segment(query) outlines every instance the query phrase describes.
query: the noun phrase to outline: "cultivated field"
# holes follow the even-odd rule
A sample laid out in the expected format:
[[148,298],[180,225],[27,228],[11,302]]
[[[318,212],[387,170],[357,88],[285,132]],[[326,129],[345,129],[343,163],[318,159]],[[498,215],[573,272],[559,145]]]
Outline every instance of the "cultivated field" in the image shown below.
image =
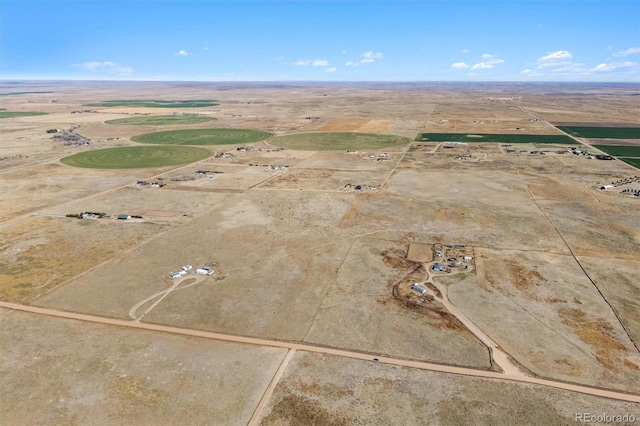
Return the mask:
[[218,105],[217,101],[211,100],[169,100],[133,99],[131,100],[111,100],[85,104],[85,106],[108,107],[135,107],[158,108],[194,108],[209,107]]
[[211,157],[211,151],[202,148],[170,146],[133,146],[129,147],[108,148],[88,151],[65,157],[60,160],[63,164],[76,167],[103,169],[130,169],[164,167],[191,163]]
[[9,118],[34,116],[45,115],[48,113],[42,112],[20,112],[10,111],[0,110],[0,119]]
[[[639,175],[632,165],[571,154],[571,148],[594,150],[582,136],[568,137],[548,122],[597,127],[633,127],[640,113],[634,86],[491,84],[467,85],[445,84],[203,84],[61,82],[0,86],[4,106],[10,111],[42,111],[48,114],[3,119],[0,170],[0,318],[6,350],[0,356],[0,423],[201,424],[570,424],[578,412],[632,413],[640,419],[640,324],[638,320],[640,285],[640,198],[620,186],[601,187]],[[594,147],[638,166],[635,138]],[[143,116],[162,104],[172,116]],[[219,118],[192,129],[199,115]],[[80,135],[82,143],[52,137]],[[168,131],[144,133],[166,124]],[[107,103],[87,109],[97,98]]]
[[188,130],[177,130],[148,133],[132,137],[131,140],[135,142],[151,144],[188,145],[225,145],[250,143],[268,139],[272,134],[268,132],[248,129],[192,129]]
[[269,140],[269,143],[289,149],[319,151],[351,150],[376,149],[405,145],[409,142],[408,138],[400,137],[393,135],[362,133],[338,132],[321,132],[317,133],[307,133],[278,136]]
[[170,116],[145,116],[125,118],[105,121],[106,124],[119,125],[140,125],[153,126],[178,125],[199,124],[217,119],[215,117],[211,117],[180,115]]
[[520,143],[543,144],[576,144],[577,142],[571,138],[564,135],[560,135],[510,134],[474,134],[452,133],[420,133],[416,138],[417,141],[429,141],[434,142],[447,141],[451,141],[479,143],[484,142],[499,143]]
[[640,127],[604,127],[582,126],[563,126],[559,125],[557,128],[576,137],[592,139],[640,139]]
[[595,147],[611,155],[619,157],[633,157],[640,158],[640,145],[634,146],[622,145],[624,146],[608,145],[592,145]]

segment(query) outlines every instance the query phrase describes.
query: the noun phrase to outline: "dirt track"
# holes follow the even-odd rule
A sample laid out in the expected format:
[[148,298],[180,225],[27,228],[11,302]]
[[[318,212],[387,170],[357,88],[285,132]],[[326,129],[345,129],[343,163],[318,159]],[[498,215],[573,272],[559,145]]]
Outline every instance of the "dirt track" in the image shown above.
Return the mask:
[[478,377],[501,379],[534,384],[624,401],[640,403],[640,396],[584,386],[529,377],[521,373],[514,372],[506,374],[429,363],[388,357],[377,357],[371,354],[313,345],[216,333],[130,321],[121,320],[36,307],[4,302],[0,302],[0,307],[26,312],[94,323],[162,332],[253,345],[286,348],[291,350],[311,352],[377,362],[386,364],[432,371]]

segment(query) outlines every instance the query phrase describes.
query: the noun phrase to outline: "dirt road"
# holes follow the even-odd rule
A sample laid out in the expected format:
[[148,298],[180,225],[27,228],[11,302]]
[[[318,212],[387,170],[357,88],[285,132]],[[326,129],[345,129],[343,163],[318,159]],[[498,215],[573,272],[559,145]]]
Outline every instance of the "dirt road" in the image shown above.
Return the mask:
[[301,351],[331,355],[376,362],[386,364],[459,375],[506,380],[535,384],[617,400],[640,403],[640,395],[636,395],[573,384],[529,377],[521,373],[515,374],[509,373],[505,374],[467,368],[442,365],[410,360],[379,356],[366,353],[294,342],[290,342],[225,334],[131,321],[122,320],[91,315],[68,312],[52,309],[29,306],[6,302],[0,302],[0,307],[13,310],[51,316],[68,319],[108,325],[183,335],[251,345],[285,348],[290,350]]

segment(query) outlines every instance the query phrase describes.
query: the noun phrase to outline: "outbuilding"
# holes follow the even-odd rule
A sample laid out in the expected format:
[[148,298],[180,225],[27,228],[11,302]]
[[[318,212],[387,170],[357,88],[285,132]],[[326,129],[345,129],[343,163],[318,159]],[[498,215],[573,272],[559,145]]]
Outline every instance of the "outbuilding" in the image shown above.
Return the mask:
[[119,214],[117,217],[117,219],[122,220],[126,220],[131,219],[131,216],[127,214]]
[[436,263],[434,264],[432,269],[435,271],[441,271],[443,270],[443,266],[439,263]]
[[423,294],[427,292],[427,290],[419,285],[417,284],[413,284],[411,287],[411,289],[421,294]]

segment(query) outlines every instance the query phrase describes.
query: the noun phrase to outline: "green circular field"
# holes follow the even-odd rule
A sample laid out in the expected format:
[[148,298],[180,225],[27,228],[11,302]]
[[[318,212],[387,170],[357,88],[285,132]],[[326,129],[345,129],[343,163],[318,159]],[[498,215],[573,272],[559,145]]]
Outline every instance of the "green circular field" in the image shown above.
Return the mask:
[[148,125],[152,126],[173,125],[183,125],[204,123],[210,121],[218,119],[214,117],[192,116],[175,116],[169,115],[167,116],[154,116],[132,117],[105,121],[106,124],[119,125]]
[[125,169],[159,167],[187,164],[208,158],[212,155],[211,151],[203,148],[174,146],[134,146],[130,147],[117,147],[83,152],[66,157],[59,160],[64,164],[76,167],[103,169]]
[[241,144],[255,142],[267,139],[273,136],[271,133],[262,131],[247,129],[189,129],[185,130],[176,130],[156,132],[143,134],[132,137],[131,140],[141,143],[176,145],[214,145]]
[[269,140],[269,144],[295,150],[325,151],[338,150],[349,150],[376,149],[404,145],[408,144],[412,140],[409,138],[395,135],[349,132],[319,132],[315,133],[306,133],[277,136]]

